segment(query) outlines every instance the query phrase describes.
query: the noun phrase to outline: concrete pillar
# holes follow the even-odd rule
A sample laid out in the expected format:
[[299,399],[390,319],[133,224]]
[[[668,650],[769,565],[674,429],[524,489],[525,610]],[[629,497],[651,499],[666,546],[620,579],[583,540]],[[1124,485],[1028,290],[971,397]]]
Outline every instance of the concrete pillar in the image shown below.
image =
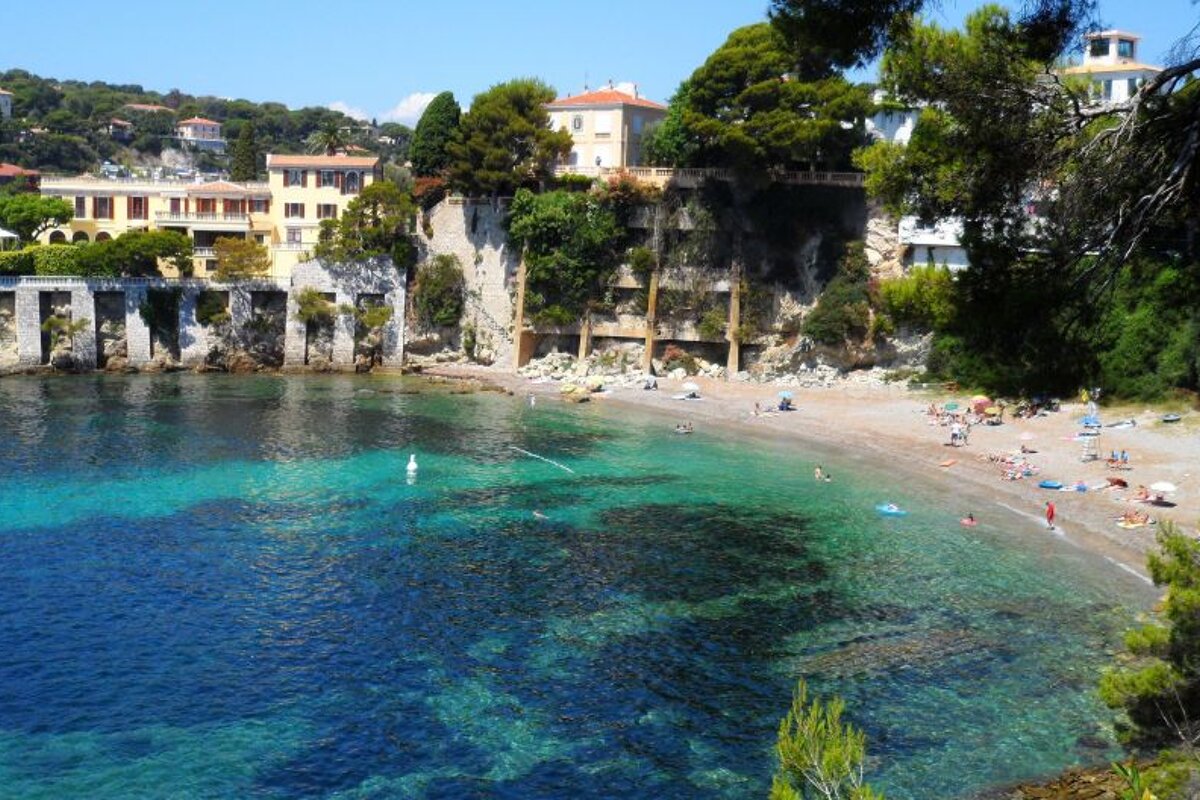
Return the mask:
[[350,291],[338,290],[335,295],[335,302],[336,308],[334,313],[333,334],[332,361],[337,366],[349,366],[354,364],[355,352],[355,343],[354,339],[355,327],[355,319],[353,313],[342,313],[341,308],[346,307],[355,307],[356,296]]
[[128,363],[132,366],[142,365],[151,359],[151,331],[141,316],[140,309],[147,296],[147,287],[143,285],[127,285],[125,289],[125,305],[127,353]]
[[585,312],[580,328],[578,359],[576,370],[578,374],[583,374],[587,371],[585,361],[590,351],[592,327],[591,317],[590,312]]
[[731,276],[728,325],[726,337],[729,343],[728,355],[726,369],[726,380],[730,379],[738,372],[740,363],[740,343],[738,339],[738,329],[740,325],[740,275],[735,271]]
[[97,351],[96,330],[97,326],[95,300],[92,288],[86,284],[71,287],[71,316],[73,324],[86,320],[86,326],[72,336],[72,353],[81,368],[95,369],[97,365]]
[[187,284],[182,289],[178,308],[179,318],[178,322],[180,357],[181,365],[192,366],[204,363],[207,357],[208,344],[207,339],[207,332],[197,321],[196,314],[200,287],[195,284]]
[[642,372],[648,374],[652,372],[652,363],[656,332],[656,311],[659,275],[657,269],[650,274],[647,301],[647,310],[645,322],[645,341],[642,362]]
[[42,353],[40,307],[40,291],[34,287],[19,286],[15,292],[15,319],[19,358],[19,363],[23,365],[37,365],[41,363]]
[[403,337],[405,325],[405,291],[403,276],[396,287],[385,295],[384,302],[393,309],[392,318],[383,329],[382,363],[386,367],[399,367],[403,364],[404,344]]
[[296,287],[290,287],[287,294],[285,330],[284,359],[284,366],[304,366],[307,342],[307,325],[296,318],[299,309],[297,299],[299,291]]

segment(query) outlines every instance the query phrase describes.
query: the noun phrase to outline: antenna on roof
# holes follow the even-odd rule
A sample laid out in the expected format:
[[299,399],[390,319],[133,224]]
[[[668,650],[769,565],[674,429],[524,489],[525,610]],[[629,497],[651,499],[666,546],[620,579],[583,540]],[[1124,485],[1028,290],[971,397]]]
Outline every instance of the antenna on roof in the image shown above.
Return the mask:
[[583,86],[583,90],[585,93],[589,91],[588,80],[588,73],[585,69],[585,72]]

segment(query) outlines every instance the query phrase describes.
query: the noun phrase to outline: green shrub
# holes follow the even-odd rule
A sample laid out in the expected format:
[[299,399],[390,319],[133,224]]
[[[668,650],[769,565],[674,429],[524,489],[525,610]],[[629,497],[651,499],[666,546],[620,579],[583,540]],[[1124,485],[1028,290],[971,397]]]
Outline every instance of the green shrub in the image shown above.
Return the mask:
[[906,276],[883,281],[880,287],[880,293],[885,309],[897,323],[910,325],[923,330],[945,330],[954,320],[956,300],[954,278],[948,268],[931,265],[914,267]]
[[34,274],[46,276],[79,276],[84,274],[80,262],[80,255],[83,251],[80,247],[72,245],[42,245],[28,250],[33,254]]
[[196,315],[197,322],[204,326],[219,324],[229,321],[230,313],[226,306],[226,296],[220,292],[208,290],[204,290],[197,296]]
[[294,318],[307,325],[312,324],[320,325],[331,324],[338,309],[323,293],[312,287],[306,287],[297,294],[297,310]]
[[727,313],[722,309],[718,307],[708,309],[701,317],[697,327],[700,336],[706,339],[719,339],[724,336],[727,324]]
[[554,180],[555,188],[570,191],[588,191],[592,186],[595,179],[587,176],[568,173],[558,176]]
[[35,274],[35,263],[33,253],[34,247],[23,250],[0,252],[0,275],[30,275]]
[[632,274],[645,284],[656,267],[656,256],[651,248],[638,246],[630,249],[628,256],[628,261]]
[[413,306],[419,322],[426,327],[454,326],[458,323],[463,311],[465,287],[461,264],[454,254],[438,254],[419,267],[413,292]]
[[837,273],[826,286],[819,298],[816,306],[804,320],[803,332],[815,341],[826,345],[836,345],[865,339],[870,331],[871,321],[871,300],[869,284],[869,266],[861,242],[848,245]]
[[677,368],[683,368],[690,375],[695,375],[699,370],[697,359],[685,350],[674,344],[668,344],[664,350],[662,360],[664,370],[668,372]]

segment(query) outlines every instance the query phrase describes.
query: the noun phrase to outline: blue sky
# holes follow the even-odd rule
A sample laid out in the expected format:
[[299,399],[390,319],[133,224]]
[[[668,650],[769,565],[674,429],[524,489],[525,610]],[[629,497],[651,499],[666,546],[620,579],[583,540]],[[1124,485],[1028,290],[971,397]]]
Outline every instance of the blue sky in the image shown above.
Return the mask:
[[[462,104],[490,85],[517,76],[539,76],[565,94],[612,80],[637,82],[643,95],[663,101],[724,39],[733,28],[764,19],[767,0],[613,0],[591,5],[569,0],[401,2],[394,0],[208,0],[104,3],[60,0],[48,18],[46,5],[25,0],[4,0],[0,69],[19,67],[44,76],[142,84],[145,88],[284,102],[290,106],[331,105],[357,114],[412,123],[433,94],[450,88]],[[1191,27],[1200,11],[1190,0],[1100,0],[1104,23],[1143,34],[1143,59],[1159,64],[1175,37]],[[942,0],[932,18],[952,27],[981,3],[976,0]]]

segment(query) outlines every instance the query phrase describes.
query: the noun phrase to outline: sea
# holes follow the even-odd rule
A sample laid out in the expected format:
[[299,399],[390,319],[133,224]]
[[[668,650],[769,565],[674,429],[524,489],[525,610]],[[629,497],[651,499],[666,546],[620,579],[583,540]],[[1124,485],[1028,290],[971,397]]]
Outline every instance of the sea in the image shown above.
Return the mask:
[[[490,392],[464,393],[411,378],[356,376],[13,376],[0,381],[0,798],[23,798],[766,798],[775,766],[775,736],[799,678],[820,698],[842,697],[847,720],[867,733],[867,779],[894,800],[959,799],[1117,756],[1112,715],[1095,693],[1098,676],[1120,649],[1121,635],[1156,599],[1150,586],[1029,519],[927,484],[873,457],[698,425],[693,435],[676,435],[673,416],[603,401],[579,406]],[[908,513],[883,517],[875,507],[889,501]],[[981,521],[971,529],[958,522],[969,510]],[[817,463],[834,479],[814,481]]]

